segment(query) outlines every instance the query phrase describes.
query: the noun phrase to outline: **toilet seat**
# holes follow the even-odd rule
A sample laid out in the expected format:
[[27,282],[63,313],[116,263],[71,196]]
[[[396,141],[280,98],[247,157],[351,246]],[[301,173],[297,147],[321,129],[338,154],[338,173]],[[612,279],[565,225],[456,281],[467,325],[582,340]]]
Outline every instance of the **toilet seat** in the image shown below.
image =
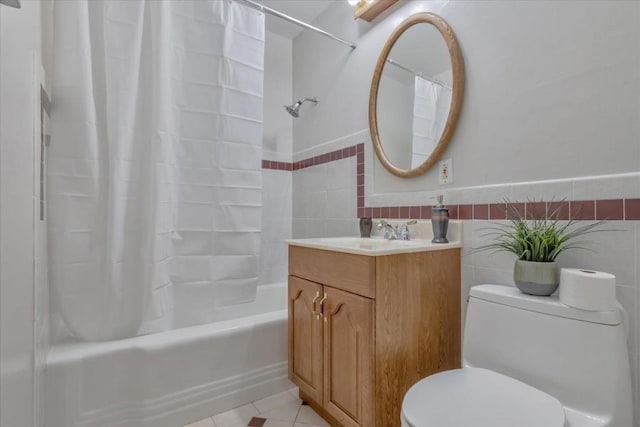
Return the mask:
[[465,368],[438,373],[428,377],[415,384],[404,397],[402,408],[402,424],[412,427],[556,427],[563,427],[565,423],[565,414],[562,406],[557,399],[533,387],[514,379],[495,372],[480,368]]

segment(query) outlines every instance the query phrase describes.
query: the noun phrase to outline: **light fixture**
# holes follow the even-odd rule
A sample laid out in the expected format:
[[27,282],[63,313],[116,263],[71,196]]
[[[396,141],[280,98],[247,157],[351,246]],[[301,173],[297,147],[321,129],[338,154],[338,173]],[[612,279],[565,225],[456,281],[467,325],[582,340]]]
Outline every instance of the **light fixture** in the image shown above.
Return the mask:
[[0,0],[0,4],[2,4],[15,8],[21,8],[20,1],[18,0]]
[[354,15],[356,19],[360,18],[370,22],[374,19],[381,13],[400,0],[347,0],[349,4],[355,7],[355,11]]

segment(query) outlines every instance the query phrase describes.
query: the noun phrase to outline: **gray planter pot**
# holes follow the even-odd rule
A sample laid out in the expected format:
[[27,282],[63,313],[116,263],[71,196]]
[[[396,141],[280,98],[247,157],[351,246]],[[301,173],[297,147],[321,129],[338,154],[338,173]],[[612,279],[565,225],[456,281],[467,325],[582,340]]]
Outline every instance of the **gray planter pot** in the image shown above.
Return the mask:
[[548,296],[555,292],[559,284],[559,270],[556,262],[535,262],[516,260],[514,267],[514,281],[517,288],[525,294],[541,296]]

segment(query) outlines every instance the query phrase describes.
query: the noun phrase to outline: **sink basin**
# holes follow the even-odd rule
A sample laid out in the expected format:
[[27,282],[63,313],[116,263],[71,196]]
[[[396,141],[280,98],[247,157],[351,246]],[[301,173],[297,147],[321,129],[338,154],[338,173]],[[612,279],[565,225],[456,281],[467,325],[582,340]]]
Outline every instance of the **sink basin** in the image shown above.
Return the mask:
[[398,254],[405,253],[454,248],[460,246],[459,242],[453,242],[446,244],[435,244],[427,240],[388,240],[380,238],[339,237],[321,238],[299,239],[285,240],[290,245],[320,249],[374,256]]
[[375,250],[397,248],[406,248],[422,246],[426,243],[426,241],[412,240],[393,240],[370,238],[346,237],[337,237],[335,238],[311,239],[312,240],[322,240],[323,243],[357,248],[364,250]]

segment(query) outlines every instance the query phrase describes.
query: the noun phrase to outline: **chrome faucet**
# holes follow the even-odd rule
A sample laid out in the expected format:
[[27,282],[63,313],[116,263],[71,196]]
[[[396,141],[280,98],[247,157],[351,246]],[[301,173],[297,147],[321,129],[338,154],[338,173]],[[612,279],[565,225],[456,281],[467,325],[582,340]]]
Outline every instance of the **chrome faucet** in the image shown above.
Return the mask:
[[381,220],[377,225],[377,230],[385,230],[384,238],[390,240],[410,240],[408,225],[412,225],[417,223],[417,221],[413,220],[403,224],[402,225],[399,231],[397,227],[394,227],[385,220]]
[[384,238],[390,240],[395,240],[399,238],[398,230],[386,221],[384,220],[380,220],[380,221],[377,225],[377,229],[379,230],[383,230],[385,231]]
[[412,225],[417,224],[417,220],[413,220],[402,224],[400,231],[400,238],[403,240],[410,240],[409,231],[408,225]]

